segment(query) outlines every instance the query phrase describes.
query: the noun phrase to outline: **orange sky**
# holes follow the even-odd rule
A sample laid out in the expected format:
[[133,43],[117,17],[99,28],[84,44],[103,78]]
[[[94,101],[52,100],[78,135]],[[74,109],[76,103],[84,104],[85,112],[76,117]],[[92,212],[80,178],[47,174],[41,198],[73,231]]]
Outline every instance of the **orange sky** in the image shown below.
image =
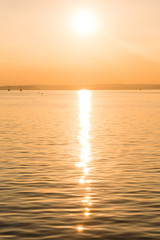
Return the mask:
[[[1,32],[0,43],[0,85],[9,85],[38,84],[61,85],[85,83],[89,84],[132,83],[160,83],[160,13],[159,15],[160,4],[160,0],[65,0],[30,0],[26,1],[14,0],[0,0],[0,14],[1,18],[0,25]],[[83,10],[87,9],[93,13],[98,23],[97,28],[93,35],[85,36],[78,36],[72,27],[73,15],[81,9]]]

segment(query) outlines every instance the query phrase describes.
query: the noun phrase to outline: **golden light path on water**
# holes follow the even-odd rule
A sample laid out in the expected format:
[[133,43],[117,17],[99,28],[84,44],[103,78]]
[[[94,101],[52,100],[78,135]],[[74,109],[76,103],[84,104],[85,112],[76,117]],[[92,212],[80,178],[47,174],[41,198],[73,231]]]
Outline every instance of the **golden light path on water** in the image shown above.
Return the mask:
[[[79,104],[79,119],[80,123],[79,140],[81,146],[80,161],[80,162],[76,164],[77,166],[78,167],[82,169],[82,175],[79,181],[79,184],[83,185],[85,191],[85,195],[83,201],[82,199],[82,203],[84,206],[84,217],[89,217],[90,213],[90,207],[92,204],[90,194],[90,189],[91,191],[90,185],[91,181],[89,178],[89,174],[90,170],[89,167],[89,163],[91,160],[90,141],[90,121],[91,101],[91,91],[87,90],[80,90],[79,92],[78,90]],[[77,228],[78,231],[82,231],[86,228],[80,224]]]

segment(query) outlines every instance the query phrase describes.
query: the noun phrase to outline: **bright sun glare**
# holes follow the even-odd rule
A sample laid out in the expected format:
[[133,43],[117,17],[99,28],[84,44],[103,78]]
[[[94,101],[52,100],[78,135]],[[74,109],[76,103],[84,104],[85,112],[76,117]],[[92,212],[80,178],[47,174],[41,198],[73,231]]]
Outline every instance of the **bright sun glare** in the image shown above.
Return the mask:
[[96,29],[96,27],[97,23],[96,18],[92,12],[88,11],[80,11],[76,13],[73,19],[73,25],[74,29],[77,33],[78,34],[84,36],[91,35]]

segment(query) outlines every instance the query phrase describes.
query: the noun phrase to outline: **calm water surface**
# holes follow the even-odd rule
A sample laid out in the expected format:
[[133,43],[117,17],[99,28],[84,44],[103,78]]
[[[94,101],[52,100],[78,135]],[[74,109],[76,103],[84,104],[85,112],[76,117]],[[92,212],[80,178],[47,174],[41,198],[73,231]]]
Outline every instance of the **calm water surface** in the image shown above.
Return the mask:
[[36,240],[69,239],[78,239],[127,240],[160,239],[160,154],[160,91],[45,91],[41,92],[35,91],[12,92],[0,91],[0,240],[10,240],[14,239],[21,240],[32,239]]

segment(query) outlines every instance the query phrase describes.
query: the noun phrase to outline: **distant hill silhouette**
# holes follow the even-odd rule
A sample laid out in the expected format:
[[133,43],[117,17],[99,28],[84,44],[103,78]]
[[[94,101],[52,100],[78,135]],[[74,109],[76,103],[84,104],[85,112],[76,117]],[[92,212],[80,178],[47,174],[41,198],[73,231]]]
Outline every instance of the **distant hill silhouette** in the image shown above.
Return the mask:
[[11,85],[7,86],[0,86],[0,90],[6,90],[10,89],[11,91],[14,90],[21,90],[19,89],[24,90],[36,90],[40,89],[38,88],[34,85],[23,85],[25,86],[21,85],[21,86],[16,85],[12,86]]
[[156,90],[160,89],[160,84],[96,84],[94,85],[54,85],[24,85],[4,86],[0,86],[0,90],[8,90],[8,87],[11,91],[14,90],[18,90],[22,89],[22,91],[25,90],[77,90],[85,88],[85,89],[94,90]]

